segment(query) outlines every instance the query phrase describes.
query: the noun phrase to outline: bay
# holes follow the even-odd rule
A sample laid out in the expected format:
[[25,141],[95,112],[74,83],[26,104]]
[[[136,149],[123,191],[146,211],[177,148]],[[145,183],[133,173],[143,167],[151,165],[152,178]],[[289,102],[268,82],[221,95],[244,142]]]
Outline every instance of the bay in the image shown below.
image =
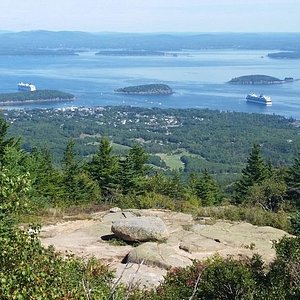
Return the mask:
[[[286,77],[300,78],[300,60],[279,60],[271,59],[266,56],[271,50],[210,50],[183,51],[177,56],[143,56],[139,57],[111,56],[101,56],[95,55],[95,51],[83,52],[76,56],[0,56],[0,92],[16,92],[17,83],[21,81],[34,83],[38,89],[56,89],[74,94],[76,98],[75,102],[41,103],[5,107],[1,109],[24,108],[28,109],[37,108],[59,108],[73,106],[83,106],[87,107],[113,105],[121,105],[168,108],[201,108],[252,113],[274,114],[300,119],[300,81],[285,84],[256,86],[242,85],[242,86],[226,84],[231,78],[244,75],[259,74],[274,76],[282,79]],[[166,83],[174,90],[174,94],[169,96],[148,96],[115,94],[114,90],[121,87],[150,83]],[[268,107],[258,104],[245,102],[245,96],[251,92],[262,93],[271,97],[274,105]]]

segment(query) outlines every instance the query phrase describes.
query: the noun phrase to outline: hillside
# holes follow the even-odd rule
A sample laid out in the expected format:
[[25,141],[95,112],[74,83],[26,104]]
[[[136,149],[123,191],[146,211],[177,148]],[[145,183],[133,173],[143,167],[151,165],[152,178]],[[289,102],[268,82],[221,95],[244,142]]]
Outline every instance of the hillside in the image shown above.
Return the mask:
[[76,139],[78,153],[84,158],[96,150],[99,137],[108,135],[115,144],[117,153],[123,154],[127,147],[139,142],[147,152],[155,155],[156,159],[155,163],[160,166],[161,158],[173,167],[175,164],[182,167],[187,173],[200,171],[206,168],[217,174],[228,174],[239,173],[250,149],[254,143],[260,143],[264,154],[276,165],[289,164],[300,147],[299,123],[292,119],[271,115],[252,114],[194,109],[172,109],[121,107],[98,107],[93,108],[80,108],[21,111],[10,110],[5,112],[5,118],[11,124],[9,129],[10,135],[21,136],[24,148],[29,151],[35,146],[42,147],[47,146],[53,153],[53,157],[56,162],[61,161],[67,140],[72,137]]

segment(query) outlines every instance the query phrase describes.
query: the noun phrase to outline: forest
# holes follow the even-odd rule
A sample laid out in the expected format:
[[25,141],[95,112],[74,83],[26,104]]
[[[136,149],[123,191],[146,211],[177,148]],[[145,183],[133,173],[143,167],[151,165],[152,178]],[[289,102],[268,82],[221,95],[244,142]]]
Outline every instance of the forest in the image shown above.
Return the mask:
[[105,107],[83,108],[72,107],[68,109],[20,110],[7,110],[2,114],[10,125],[8,135],[22,137],[21,141],[23,149],[30,152],[34,147],[40,148],[45,147],[51,151],[54,163],[58,165],[62,158],[66,143],[71,138],[76,141],[75,147],[79,157],[87,158],[96,151],[99,137],[106,136],[114,143],[114,152],[123,155],[127,153],[129,148],[138,142],[150,155],[150,163],[167,171],[183,168],[184,173],[201,172],[206,169],[219,178],[225,178],[228,182],[241,171],[245,164],[247,155],[253,144],[262,144],[262,154],[276,166],[287,165],[291,164],[300,147],[299,122],[293,119],[287,119],[281,116],[193,109],[172,109],[121,107]]
[[[202,207],[230,208],[223,211],[225,219],[251,222],[256,225],[273,226],[287,231],[297,236],[300,232],[300,154],[293,142],[282,142],[288,139],[299,142],[299,128],[295,126],[295,121],[275,116],[266,116],[191,110],[184,111],[168,110],[168,118],[165,111],[121,108],[99,108],[97,112],[88,110],[98,122],[98,132],[84,110],[71,110],[68,118],[65,114],[63,124],[61,116],[66,111],[49,111],[6,112],[0,122],[0,292],[1,299],[181,299],[300,299],[300,258],[299,253],[300,237],[286,237],[275,243],[276,259],[267,267],[258,255],[241,259],[214,257],[208,260],[194,263],[191,267],[170,270],[162,284],[156,288],[148,290],[113,285],[113,272],[99,260],[93,259],[85,260],[72,256],[62,257],[52,248],[43,248],[38,238],[39,225],[31,223],[26,231],[19,226],[29,220],[36,220],[51,208],[86,207],[93,205],[145,208],[171,209],[200,215]],[[146,149],[147,143],[139,144],[137,138],[162,140],[166,143],[160,146],[172,150],[185,145],[190,152],[221,163],[215,152],[233,128],[238,128],[227,144],[235,143],[236,155],[232,157],[228,154],[228,164],[239,158],[241,171],[237,179],[224,187],[220,185],[209,168],[192,172],[183,177],[180,170],[168,173],[149,164],[149,155]],[[76,146],[82,140],[78,135],[97,135],[93,150],[83,159]],[[44,142],[45,136],[50,140],[54,133],[63,153],[54,165],[52,149]],[[148,127],[136,125],[138,134],[126,135],[133,127],[121,130],[124,120],[129,123],[148,123]],[[112,141],[130,141],[126,152],[114,152]],[[196,141],[206,146],[197,151],[197,145],[185,139],[190,133]],[[221,140],[216,146],[206,143],[215,135],[214,141]],[[183,138],[179,143],[172,134],[173,130]],[[242,148],[236,145],[242,145],[246,138],[248,142]],[[124,136],[116,136],[117,128]],[[57,128],[68,128],[60,133]],[[259,142],[253,143],[252,134]],[[29,144],[40,139],[40,144]],[[34,126],[27,126],[29,120]],[[168,139],[171,134],[173,141]]]

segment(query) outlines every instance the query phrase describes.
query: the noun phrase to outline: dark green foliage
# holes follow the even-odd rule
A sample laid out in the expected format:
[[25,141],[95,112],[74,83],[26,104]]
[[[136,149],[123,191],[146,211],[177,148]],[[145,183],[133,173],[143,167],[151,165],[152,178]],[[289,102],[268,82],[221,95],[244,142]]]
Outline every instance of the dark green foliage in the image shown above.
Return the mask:
[[284,202],[284,199],[286,195],[287,187],[283,179],[278,176],[274,175],[261,181],[262,182],[255,183],[249,188],[245,197],[245,202],[251,205],[257,205],[261,206],[265,210],[274,211],[278,211],[281,207]]
[[17,141],[13,138],[7,138],[6,136],[8,128],[6,121],[1,118],[0,119],[0,164],[3,164],[3,158],[5,151],[7,147],[12,147],[16,142]]
[[168,85],[162,84],[146,84],[148,85],[130,86],[122,88],[116,89],[115,92],[129,94],[153,94],[157,95],[172,94],[172,90]]
[[74,95],[67,93],[55,90],[36,90],[38,91],[30,92],[30,91],[11,93],[4,93],[0,94],[0,100],[4,105],[7,101],[8,103],[15,102],[35,101],[48,100],[55,100],[53,101],[62,100],[69,100],[74,99]]
[[38,227],[32,227],[27,231],[23,231],[13,225],[9,225],[1,220],[0,225],[0,298],[4,300],[17,299],[85,299],[89,293],[91,299],[107,299],[110,293],[110,282],[112,278],[112,274],[108,268],[95,259],[91,259],[86,262],[80,259],[70,256],[64,257],[55,252],[53,248],[43,248],[37,236]]
[[283,237],[279,242],[275,243],[275,246],[277,257],[271,265],[269,273],[267,275],[268,285],[268,294],[271,295],[271,299],[295,299],[295,300],[300,298],[300,237],[293,238]]
[[109,140],[106,138],[102,138],[99,142],[99,146],[97,152],[92,156],[92,160],[88,163],[87,168],[93,180],[97,182],[100,188],[103,195],[107,196],[113,193],[116,188],[116,178],[119,168],[117,157],[112,155],[112,147]]
[[282,83],[283,81],[278,78],[272,76],[264,75],[244,75],[246,76],[242,76],[231,79],[228,83],[233,84],[267,84]]
[[195,183],[194,187],[196,195],[200,198],[201,204],[204,206],[209,206],[220,203],[222,195],[219,187],[217,183],[208,172],[209,171],[205,170]]
[[72,140],[70,140],[67,145],[66,149],[64,153],[63,168],[63,182],[65,193],[63,198],[71,204],[79,204],[83,202],[97,202],[100,197],[100,193],[97,184],[90,178],[88,174],[84,172],[77,161],[75,155],[75,149],[74,151],[75,142]]
[[287,174],[286,180],[288,187],[288,192],[291,198],[295,201],[297,206],[300,207],[300,152],[299,152],[297,157],[295,158],[292,166],[288,169]]
[[[185,171],[198,173],[208,169],[214,174],[221,175],[229,179],[239,173],[243,167],[250,148],[255,143],[263,144],[263,154],[276,167],[291,163],[300,146],[300,135],[295,120],[272,115],[252,114],[192,109],[173,109],[117,107],[96,108],[84,108],[60,110],[9,111],[5,112],[6,118],[11,125],[9,130],[10,134],[23,137],[24,148],[28,151],[33,147],[43,148],[47,146],[53,155],[54,163],[58,164],[61,160],[68,139],[75,138],[78,151],[80,155],[85,157],[94,154],[97,150],[97,142],[100,136],[109,136],[115,143],[132,147],[136,142],[140,142],[147,153],[172,153],[180,149],[184,150],[183,158]],[[288,144],[287,139],[293,140]]]
[[291,225],[293,234],[300,236],[300,212],[298,211],[294,213],[293,213],[290,220],[291,221]]
[[122,192],[126,194],[130,192],[137,193],[142,193],[147,169],[146,165],[149,156],[140,145],[136,144],[129,150],[128,154],[125,158],[121,158],[119,162],[120,168],[119,167],[118,181],[120,185]]
[[261,150],[259,145],[255,144],[254,145],[248,158],[246,167],[242,171],[242,176],[241,180],[237,182],[236,187],[236,202],[239,203],[243,202],[250,188],[255,184],[259,184],[266,178],[268,173],[266,165],[261,155]]
[[228,300],[233,299],[248,299],[246,300],[254,299],[255,287],[255,282],[250,271],[248,266],[247,266],[242,262],[231,259],[221,260],[216,259],[207,267],[201,276],[201,279],[198,290],[199,290],[199,298],[206,299],[220,299]]
[[63,196],[62,185],[63,177],[61,172],[54,168],[50,151],[47,149],[38,149],[34,148],[27,159],[26,164],[28,170],[31,176],[32,188],[32,196],[34,197],[48,199],[53,205],[59,199]]

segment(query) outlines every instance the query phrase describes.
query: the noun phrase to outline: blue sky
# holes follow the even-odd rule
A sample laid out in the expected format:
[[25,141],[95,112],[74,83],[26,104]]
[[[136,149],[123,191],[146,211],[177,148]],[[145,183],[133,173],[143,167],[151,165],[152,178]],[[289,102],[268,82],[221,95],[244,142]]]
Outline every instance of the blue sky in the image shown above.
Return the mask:
[[300,32],[300,0],[0,0],[0,9],[1,15],[0,30],[10,30],[14,31],[43,29],[48,30],[74,30],[98,32],[108,31],[121,32],[240,32]]

